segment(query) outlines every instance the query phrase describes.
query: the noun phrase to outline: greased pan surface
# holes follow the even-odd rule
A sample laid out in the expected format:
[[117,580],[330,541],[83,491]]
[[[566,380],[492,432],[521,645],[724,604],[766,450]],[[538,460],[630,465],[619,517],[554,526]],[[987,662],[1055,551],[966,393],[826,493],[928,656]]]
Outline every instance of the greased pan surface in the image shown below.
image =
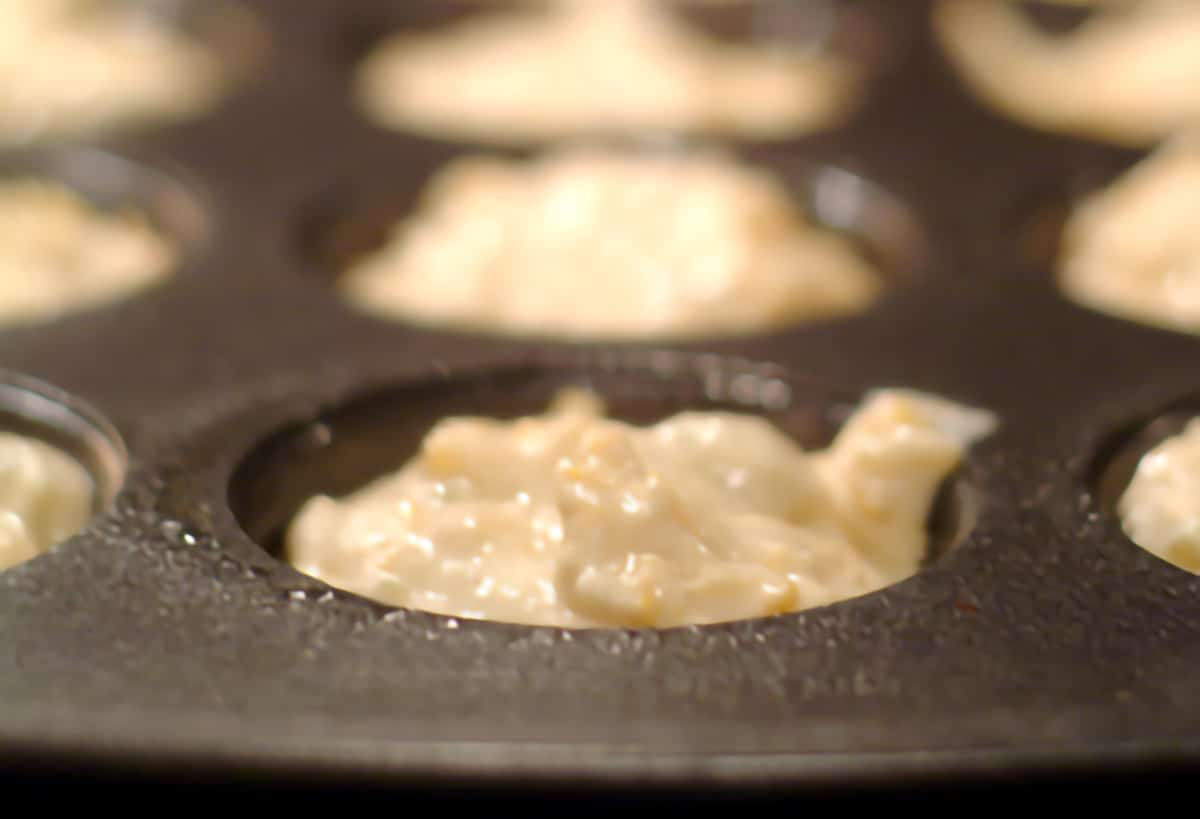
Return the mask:
[[[171,175],[188,195],[165,219],[187,212],[187,261],[167,284],[121,304],[48,324],[0,332],[0,367],[45,381],[90,404],[119,429],[130,457],[125,485],[110,510],[80,536],[0,575],[0,758],[4,765],[147,765],[168,775],[207,770],[253,776],[357,776],[398,784],[599,785],[617,792],[655,785],[719,788],[953,782],[988,775],[1010,782],[1036,771],[1114,772],[1200,761],[1200,581],[1130,544],[1105,505],[1106,465],[1149,419],[1200,403],[1200,340],[1107,318],[1067,303],[1057,292],[1039,234],[1081,181],[1109,175],[1134,157],[1092,143],[1033,133],[984,112],[957,84],[929,40],[925,3],[858,2],[849,8],[894,47],[858,112],[840,128],[792,141],[738,147],[803,190],[823,165],[846,169],[891,193],[923,237],[882,241],[902,278],[868,313],[754,337],[658,346],[557,345],[409,328],[372,319],[343,306],[330,287],[329,231],[392,188],[401,202],[445,159],[472,148],[371,128],[352,110],[345,85],[364,32],[465,12],[461,4],[253,0],[271,47],[257,75],[209,118],[105,141],[101,149]],[[971,530],[914,578],[875,594],[819,609],[761,620],[663,631],[560,631],[392,611],[298,575],[269,552],[272,529],[331,463],[353,477],[381,469],[371,441],[398,458],[442,411],[536,412],[553,384],[584,380],[609,395],[618,413],[645,419],[699,403],[761,407],[801,439],[818,441],[861,391],[888,384],[921,388],[995,411],[1002,426],[976,450],[952,489],[950,526]]]

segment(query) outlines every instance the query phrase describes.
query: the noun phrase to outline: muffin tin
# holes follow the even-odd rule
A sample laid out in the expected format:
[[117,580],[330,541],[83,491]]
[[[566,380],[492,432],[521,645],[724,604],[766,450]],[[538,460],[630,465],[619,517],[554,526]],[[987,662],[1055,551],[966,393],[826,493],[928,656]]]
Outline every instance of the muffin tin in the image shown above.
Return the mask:
[[[839,5],[851,36],[879,60],[858,111],[839,128],[786,141],[733,146],[747,159],[782,174],[818,219],[856,235],[896,281],[867,313],[752,336],[672,345],[571,345],[415,328],[368,317],[342,304],[331,285],[331,268],[377,240],[382,219],[404,212],[424,179],[451,156],[482,149],[372,128],[353,110],[347,83],[365,33],[431,24],[497,4],[368,0],[316,3],[246,0],[271,43],[255,74],[210,117],[84,147],[61,145],[3,158],[3,168],[43,168],[95,194],[130,191],[160,223],[187,237],[186,261],[168,282],[131,300],[47,324],[0,331],[0,420],[68,441],[110,483],[128,460],[121,491],[84,533],[0,575],[0,761],[12,773],[98,772],[302,783],[355,781],[447,791],[494,786],[526,794],[569,786],[603,794],[828,792],[846,787],[1028,782],[1029,777],[1195,770],[1200,743],[1200,581],[1128,542],[1111,510],[1133,458],[1198,401],[1200,339],[1120,321],[1068,303],[1054,287],[1050,247],[1069,198],[1137,157],[1099,144],[1036,133],[1000,119],[972,101],[931,44],[926,3],[848,0]],[[1001,423],[944,491],[933,519],[939,552],[917,576],[879,592],[818,609],[760,620],[666,630],[562,630],[463,620],[381,606],[294,572],[271,551],[280,525],[310,491],[343,491],[399,461],[434,419],[449,411],[504,415],[539,411],[554,386],[569,382],[597,386],[622,416],[641,421],[693,406],[735,406],[767,413],[804,442],[821,443],[864,391],[881,386],[914,387],[995,411]],[[715,11],[705,25],[738,28]]]

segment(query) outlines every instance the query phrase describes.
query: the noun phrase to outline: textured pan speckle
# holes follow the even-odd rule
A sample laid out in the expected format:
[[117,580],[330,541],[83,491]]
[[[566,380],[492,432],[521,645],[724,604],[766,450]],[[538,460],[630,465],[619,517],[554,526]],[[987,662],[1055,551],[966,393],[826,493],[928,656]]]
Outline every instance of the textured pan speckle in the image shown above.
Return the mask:
[[[675,357],[634,345],[614,351],[413,329],[362,316],[339,302],[317,250],[331,201],[348,203],[386,178],[405,197],[444,159],[468,149],[375,129],[355,115],[346,93],[352,44],[373,27],[463,12],[456,3],[250,1],[271,40],[270,59],[209,118],[108,141],[118,155],[170,171],[205,213],[186,266],[161,287],[126,302],[47,325],[0,332],[0,367],[46,381],[94,406],[118,428],[130,452],[129,477],[111,509],[83,534],[0,576],[0,764],[11,770],[142,766],[167,778],[202,774],[332,781],[345,777],[423,786],[592,784],[614,794],[657,785],[733,789],[1015,781],[1035,772],[1119,773],[1200,761],[1200,581],[1128,543],[1098,492],[1110,454],[1155,415],[1200,398],[1199,339],[1129,324],[1072,306],[1056,292],[1043,235],[1065,192],[1131,158],[1095,144],[1026,132],[973,104],[938,56],[926,32],[924,2],[858,1],[851,7],[896,46],[857,113],[841,127],[793,141],[741,147],[754,160],[775,168],[836,166],[864,176],[903,203],[931,250],[920,271],[862,315],[742,339],[681,344]],[[912,579],[881,592],[825,608],[763,620],[665,631],[563,632],[389,610],[297,574],[245,534],[265,497],[244,472],[271,437],[380,389],[406,418],[419,418],[436,386],[531,362],[563,375],[626,368],[686,404],[707,371],[781,373],[795,406],[828,424],[838,404],[878,385],[920,387],[998,413],[1001,429],[974,452],[965,476],[977,507],[969,535]],[[319,449],[326,433],[312,425],[288,447]],[[683,368],[678,380],[653,374],[664,361]],[[485,412],[487,391],[467,397]]]

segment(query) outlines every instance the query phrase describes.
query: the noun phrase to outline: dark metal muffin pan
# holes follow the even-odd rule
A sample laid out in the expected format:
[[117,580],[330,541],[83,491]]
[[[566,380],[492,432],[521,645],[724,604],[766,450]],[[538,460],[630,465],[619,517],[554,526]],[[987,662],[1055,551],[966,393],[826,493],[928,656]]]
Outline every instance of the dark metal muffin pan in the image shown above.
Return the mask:
[[[571,786],[602,794],[822,792],[845,787],[1027,782],[1031,777],[1193,770],[1200,759],[1200,579],[1164,563],[1125,539],[1105,497],[1122,455],[1157,416],[1200,404],[1200,339],[1123,322],[1074,306],[1057,293],[1042,231],[1079,181],[1134,157],[1094,143],[1032,132],[975,105],[930,43],[925,3],[858,0],[851,8],[896,49],[867,85],[863,106],[839,128],[783,142],[735,146],[750,159],[786,175],[794,168],[838,167],[888,191],[911,217],[929,254],[866,313],[753,336],[672,345],[571,345],[417,328],[370,318],[342,304],[329,284],[328,230],[388,185],[403,200],[446,158],[474,148],[373,128],[355,113],[347,93],[349,43],[364,30],[467,13],[461,2],[252,2],[272,46],[256,76],[206,119],[117,138],[98,149],[173,175],[201,224],[181,269],[164,285],[111,307],[0,333],[0,368],[44,381],[93,406],[117,427],[129,451],[128,477],[112,505],[82,534],[0,575],[0,767],[12,774],[94,771],[302,783],[352,781],[453,791],[493,785],[528,793]],[[864,390],[891,385],[923,389],[996,412],[1000,422],[944,496],[955,544],[909,581],[847,602],[775,618],[663,631],[539,629],[388,609],[298,574],[271,553],[273,534],[307,490],[341,490],[401,455],[441,411],[536,412],[552,384],[585,380],[609,394],[619,413],[643,419],[700,403],[761,407],[804,440],[820,441]],[[852,232],[866,224],[853,208],[841,215]]]

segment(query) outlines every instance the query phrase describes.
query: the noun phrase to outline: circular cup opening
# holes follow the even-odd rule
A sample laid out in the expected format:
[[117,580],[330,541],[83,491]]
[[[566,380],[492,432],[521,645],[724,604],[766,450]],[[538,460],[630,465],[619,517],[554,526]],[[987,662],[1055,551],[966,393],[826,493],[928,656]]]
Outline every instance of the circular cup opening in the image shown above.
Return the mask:
[[831,0],[752,0],[730,3],[689,0],[670,0],[669,6],[674,14],[686,24],[717,40],[740,46],[758,45],[842,56],[865,69],[868,74],[874,74],[895,57],[896,44],[880,20],[859,3]]
[[1035,27],[1046,34],[1058,36],[1067,36],[1081,27],[1096,14],[1106,13],[1106,10],[1079,3],[1049,2],[1045,0],[1018,0],[1017,5]]
[[378,113],[363,97],[363,66],[394,38],[437,37],[452,34],[457,25],[492,19],[536,19],[545,15],[550,4],[541,0],[519,0],[503,3],[444,0],[427,4],[401,4],[353,19],[334,41],[333,55],[342,68],[356,108],[366,121],[385,130],[425,135],[432,138],[495,146],[545,145],[566,139],[635,136],[662,131],[720,138],[731,143],[760,144],[787,142],[807,134],[836,128],[856,111],[867,93],[867,85],[899,57],[904,26],[878,8],[868,9],[859,3],[830,0],[749,0],[737,3],[707,3],[694,0],[671,0],[660,7],[681,30],[703,37],[715,45],[828,58],[844,63],[851,76],[824,116],[807,115],[799,124],[774,128],[731,127],[728,117],[708,117],[711,122],[679,127],[638,126],[626,124],[588,128],[511,129],[499,121],[494,128],[454,123],[451,119],[396,118]]
[[[9,152],[0,156],[0,180],[26,179],[60,185],[74,192],[99,211],[111,214],[132,213],[173,246],[173,259],[165,272],[150,286],[158,286],[182,267],[188,256],[206,239],[208,230],[205,209],[196,196],[183,184],[165,171],[99,149],[56,147]],[[20,316],[6,325],[38,324],[55,320],[69,314],[100,309],[136,297],[143,289],[139,286],[128,292],[112,292],[77,306],[68,305],[39,316]],[[0,330],[7,324],[0,319]]]
[[[806,450],[825,448],[857,404],[820,382],[801,379],[772,367],[713,357],[654,354],[646,366],[616,360],[566,368],[532,362],[377,389],[270,435],[242,460],[229,481],[228,500],[242,531],[274,557],[282,559],[284,533],[301,506],[315,495],[342,497],[409,462],[433,425],[447,417],[468,415],[505,419],[542,414],[557,391],[569,385],[586,387],[604,398],[610,417],[637,425],[648,425],[685,410],[720,410],[754,414],[765,418]],[[940,559],[965,539],[977,519],[980,502],[962,467],[943,481],[927,519],[928,547],[921,569]]]
[[83,402],[52,386],[20,374],[0,370],[0,430],[44,442],[67,454],[84,468],[91,477],[93,492],[91,508],[93,517],[102,513],[110,506],[123,484],[127,462],[127,453],[119,433],[101,414]]
[[101,149],[60,147],[9,152],[0,157],[0,179],[28,177],[56,182],[77,192],[98,208],[113,211],[132,206],[147,217],[153,226],[173,239],[182,247],[194,246],[206,236],[207,228],[204,208],[193,193],[182,183],[167,172]]
[[[774,174],[811,224],[847,240],[853,250],[879,274],[882,291],[860,308],[818,316],[776,321],[756,329],[680,335],[607,335],[601,332],[575,335],[555,335],[548,332],[477,326],[453,321],[438,323],[404,319],[365,309],[345,300],[353,309],[383,321],[494,336],[575,342],[586,341],[653,341],[705,337],[743,337],[786,330],[798,325],[820,323],[868,312],[889,289],[911,285],[929,274],[935,257],[925,233],[911,209],[895,195],[865,177],[844,168],[783,156],[763,156],[732,152],[727,155],[752,170]],[[393,234],[393,227],[418,214],[428,182],[459,152],[433,150],[424,160],[371,171],[360,184],[327,193],[315,203],[302,223],[299,244],[302,253],[336,290],[338,277],[385,245]],[[602,145],[630,153],[688,151],[705,143],[689,141],[619,141],[579,142],[579,145]],[[541,152],[509,152],[500,156],[535,161]]]
[[262,64],[266,49],[267,34],[256,17],[237,0],[104,0],[79,13],[111,14],[130,19],[133,25],[140,27],[150,24],[179,35],[189,44],[204,49],[212,55],[216,75],[212,81],[215,87],[196,92],[200,98],[196,105],[183,106],[177,111],[139,110],[102,119],[81,129],[73,126],[59,130],[38,121],[20,132],[7,135],[0,133],[0,144],[18,145],[39,142],[55,142],[143,131],[205,116],[238,88],[246,83]]
[[[1091,142],[1130,147],[1147,147],[1187,128],[1194,114],[1185,97],[1194,82],[1190,74],[1195,65],[1182,58],[1193,47],[1191,22],[1180,15],[1191,13],[1186,4],[1105,0],[1088,6],[1048,0],[935,0],[933,6],[936,41],[960,85],[976,102],[1024,129]],[[1122,76],[1116,84],[1107,78]],[[1144,70],[1151,61],[1156,68]]]

